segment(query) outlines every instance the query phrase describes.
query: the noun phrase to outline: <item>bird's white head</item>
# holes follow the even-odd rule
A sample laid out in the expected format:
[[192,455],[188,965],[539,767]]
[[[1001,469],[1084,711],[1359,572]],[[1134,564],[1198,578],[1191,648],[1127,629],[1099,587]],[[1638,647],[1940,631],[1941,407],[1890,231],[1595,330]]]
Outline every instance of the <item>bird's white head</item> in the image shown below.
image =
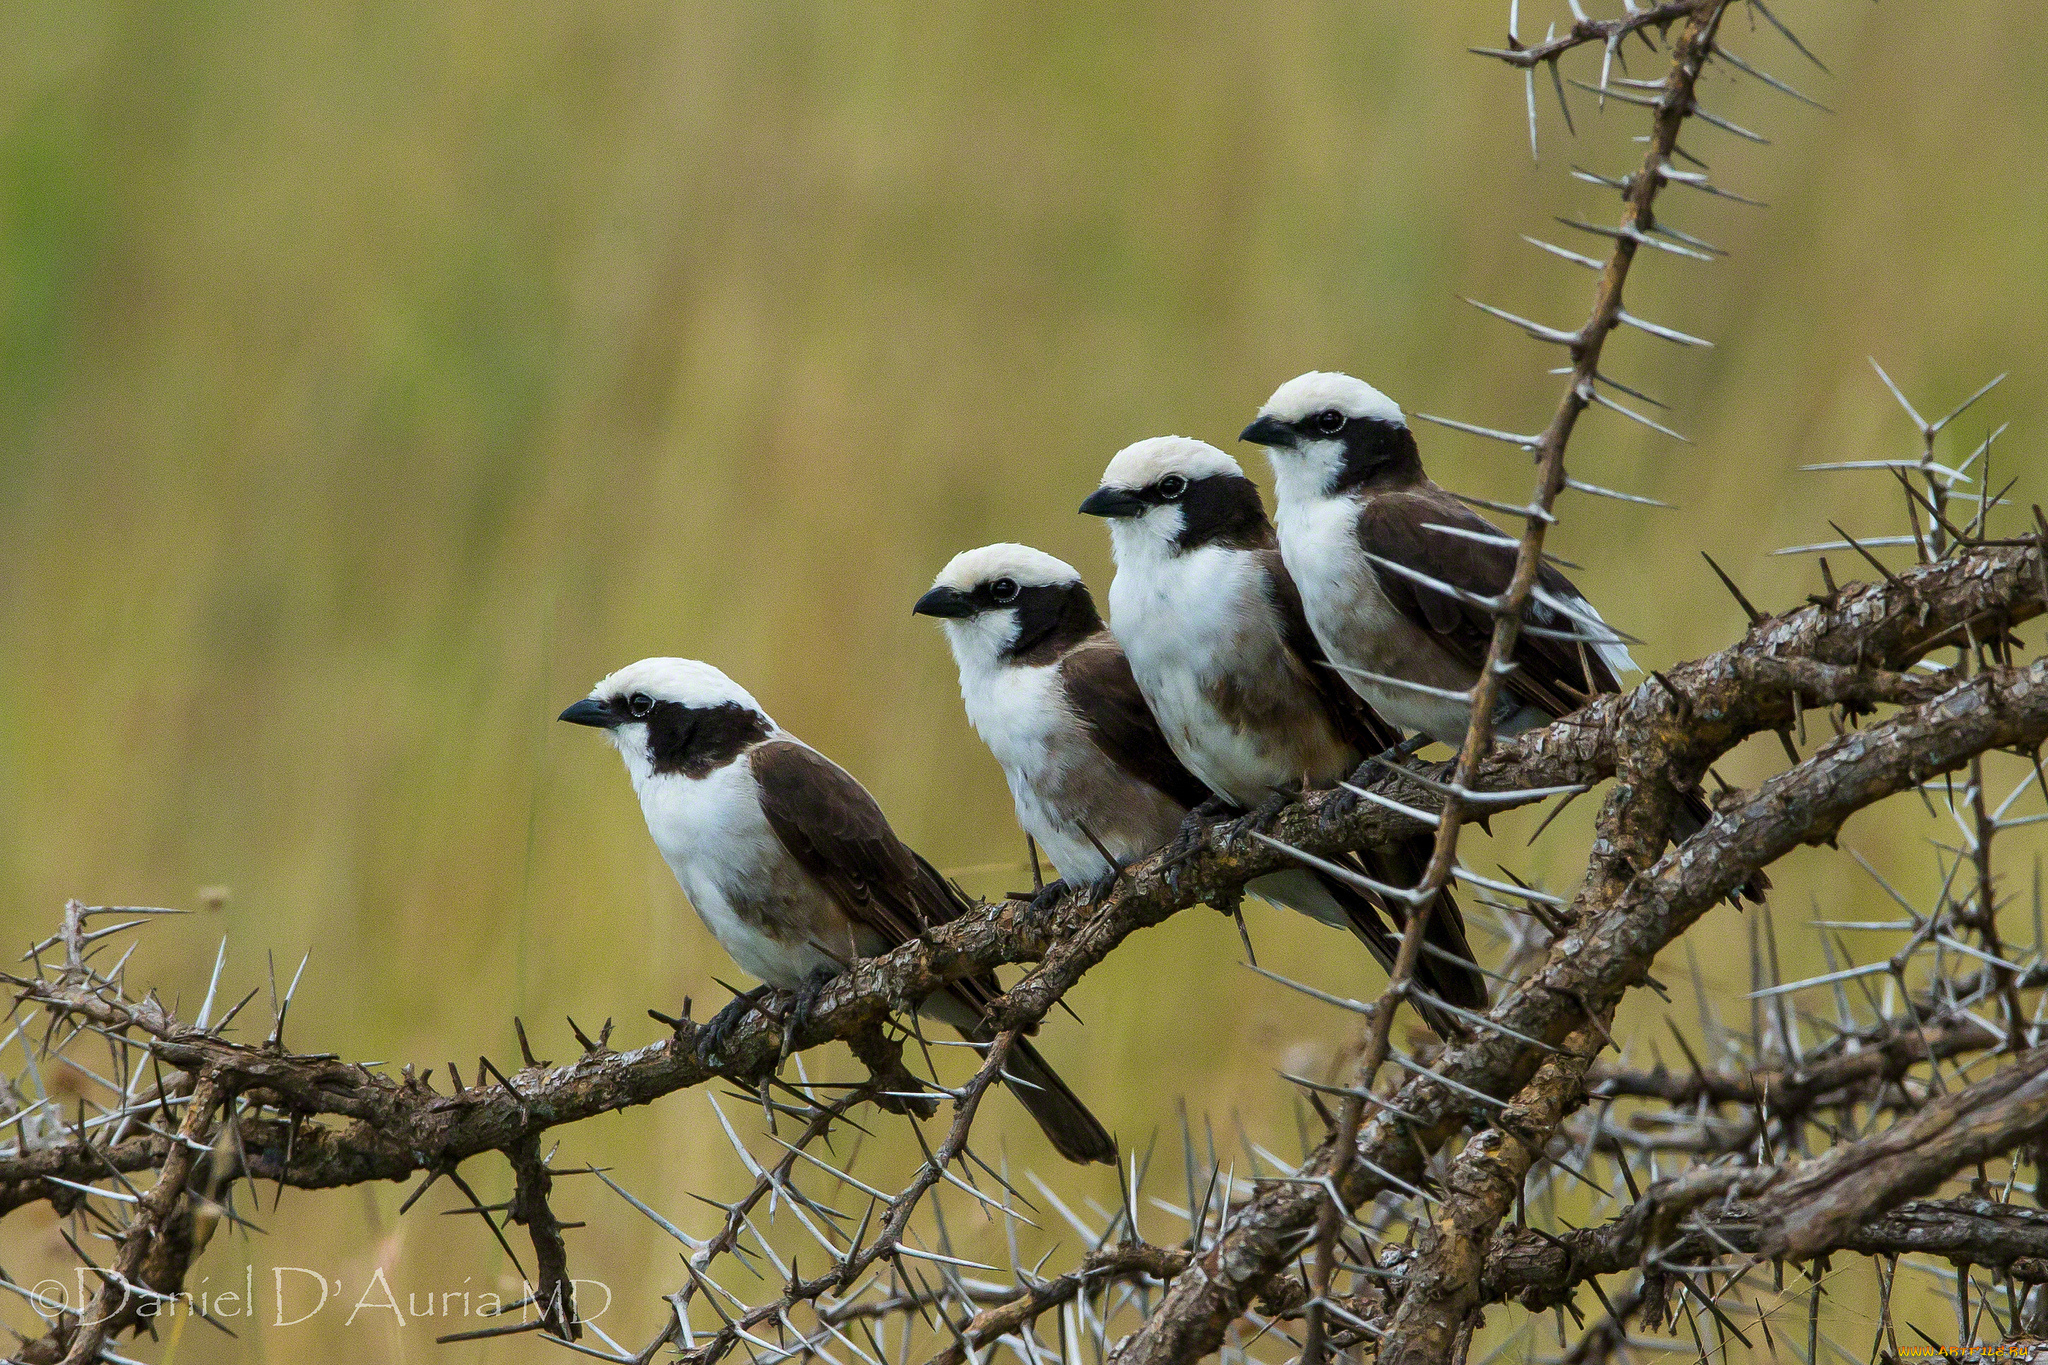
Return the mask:
[[1420,478],[1419,458],[1405,416],[1398,404],[1370,384],[1343,373],[1314,371],[1298,376],[1278,388],[1239,438],[1265,447],[1275,472],[1277,495],[1284,501],[1332,494],[1376,480]]
[[1119,564],[1177,553],[1219,540],[1261,534],[1267,525],[1257,491],[1232,456],[1205,442],[1178,435],[1142,440],[1119,451],[1105,469],[1100,486],[1078,510],[1109,520],[1112,548]]
[[562,711],[559,720],[603,729],[607,741],[619,750],[637,787],[653,777],[674,774],[697,778],[729,762],[742,750],[775,732],[775,725],[752,695],[715,666],[688,658],[656,657],[635,662],[603,678],[586,697]]
[[1051,555],[1020,543],[998,543],[956,554],[913,608],[913,613],[939,618],[962,672],[1014,661],[1041,662],[1035,654],[1070,644],[1101,626],[1092,601],[1077,569]]

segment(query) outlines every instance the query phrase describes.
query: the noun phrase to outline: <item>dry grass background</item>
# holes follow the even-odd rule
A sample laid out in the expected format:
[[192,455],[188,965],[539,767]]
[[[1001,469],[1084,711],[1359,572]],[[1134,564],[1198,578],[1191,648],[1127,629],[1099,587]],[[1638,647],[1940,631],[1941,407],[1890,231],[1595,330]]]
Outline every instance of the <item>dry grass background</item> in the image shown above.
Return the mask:
[[[222,934],[244,987],[312,953],[291,1026],[299,1045],[429,1065],[512,1054],[512,1013],[567,1056],[565,1013],[651,1039],[645,1014],[736,978],[654,854],[614,757],[552,716],[610,667],[656,652],[713,659],[871,787],[906,836],[975,890],[1025,884],[1006,791],[963,719],[944,642],[908,606],[953,551],[999,538],[1035,542],[1108,582],[1102,528],[1072,511],[1118,446],[1169,429],[1226,443],[1275,383],[1311,366],[1354,370],[1416,409],[1533,431],[1555,403],[1551,354],[1457,302],[1461,292],[1552,322],[1583,317],[1589,279],[1515,240],[1612,203],[1566,167],[1619,168],[1640,118],[1575,95],[1576,144],[1543,92],[1544,160],[1530,164],[1518,78],[1463,51],[1502,36],[1501,4],[1008,5],[170,4],[14,5],[0,55],[0,899],[14,940],[43,932],[63,898],[197,906],[201,886],[230,887],[225,907],[153,929],[133,968],[192,1002]],[[2045,13],[2032,6],[1789,3],[1782,12],[1837,73],[1824,78],[1737,13],[1730,44],[1836,107],[1829,117],[1720,76],[1719,105],[1774,147],[1695,128],[1687,143],[1770,211],[1672,197],[1673,220],[1736,252],[1726,264],[1646,260],[1631,308],[1719,343],[1710,353],[1620,337],[1613,371],[1673,403],[1685,448],[1596,414],[1574,447],[1576,473],[1682,504],[1677,514],[1578,499],[1557,544],[1652,665],[1725,644],[1741,619],[1696,555],[1708,545],[1763,606],[1785,608],[1817,583],[1810,561],[1767,557],[1772,547],[1898,523],[1879,482],[1791,472],[1808,461],[1910,452],[1910,434],[1865,361],[1874,354],[1930,412],[2013,370],[1956,441],[2010,419],[2002,467],[2018,473],[2048,427]],[[1114,958],[1075,995],[1088,1028],[1050,1024],[1046,1050],[1127,1139],[1170,1130],[1175,1097],[1288,1153],[1297,1149],[1277,1066],[1316,1067],[1336,1036],[1327,1013],[1245,973],[1228,923],[1197,912]],[[399,1189],[287,1195],[266,1239],[220,1238],[203,1267],[217,1286],[280,1263],[322,1267],[355,1288],[380,1264],[400,1292],[496,1285],[504,1262],[471,1220],[394,1219]],[[571,1131],[564,1159],[591,1160],[688,1227],[740,1172],[695,1094]],[[374,1311],[224,1339],[197,1327],[173,1349],[182,1361],[535,1359],[535,1342],[434,1348],[435,1324]],[[593,1184],[563,1199],[575,1266],[620,1296],[606,1328],[641,1340],[681,1273],[661,1235]],[[1813,853],[1777,872],[1788,973],[1806,966],[1809,896],[1852,919],[1879,902],[1847,858]],[[1263,962],[1356,995],[1379,983],[1364,955],[1294,916],[1253,915]],[[1851,824],[1847,841],[1924,895],[1936,881],[1923,815],[1903,804]],[[1527,466],[1490,443],[1424,430],[1432,470],[1454,488],[1518,498]],[[1532,850],[1505,820],[1496,852],[1519,870],[1567,887],[1582,858],[1587,813],[1573,810]],[[1741,922],[1721,911],[1696,938],[1709,977],[1733,998],[1748,976]],[[60,1245],[47,1221],[0,1238],[14,1274]],[[998,1117],[1014,1165],[1052,1161],[1009,1106]]]

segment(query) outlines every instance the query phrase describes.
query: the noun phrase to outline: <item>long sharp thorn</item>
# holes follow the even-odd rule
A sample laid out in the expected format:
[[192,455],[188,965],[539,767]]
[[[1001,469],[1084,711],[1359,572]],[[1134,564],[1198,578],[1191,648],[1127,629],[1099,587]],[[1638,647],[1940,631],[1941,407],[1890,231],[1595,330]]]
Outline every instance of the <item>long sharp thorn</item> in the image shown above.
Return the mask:
[[1617,315],[1619,321],[1655,336],[1679,344],[1710,349],[1714,343],[1638,317],[1625,311],[1620,311]]
[[440,1168],[430,1169],[423,1181],[404,1201],[397,1212],[401,1217],[439,1180],[443,1172]]
[[1525,68],[1525,95],[1532,162],[1540,161],[1538,142],[1533,67]]
[[1554,524],[1557,520],[1554,515],[1542,507],[1526,504],[1510,504],[1477,496],[1453,492],[1452,496],[1471,506],[1480,507],[1529,520],[1541,521],[1547,524]]
[[1725,257],[1730,254],[1727,250],[1720,248],[1705,240],[1660,222],[1652,227],[1652,231],[1707,252],[1713,255]]
[[1901,580],[1858,541],[1831,519],[1828,524],[1843,537],[1845,544],[1856,551],[1870,564],[1879,571],[1888,583],[1896,586],[1901,584]]
[[1891,970],[1891,964],[1887,961],[1880,961],[1853,968],[1845,969],[1748,993],[1744,998],[1753,999],[1775,997],[1813,986]]
[[1961,470],[1926,460],[1900,459],[1872,459],[1828,462],[1798,466],[1798,472],[1886,469],[1902,469],[1939,474],[1951,482],[1972,482]]
[[[1596,371],[1593,376],[1595,382],[1626,394],[1652,406],[1664,410],[1669,410],[1669,405],[1638,389],[1629,386],[1613,379],[1603,373]],[[1552,369],[1549,373],[1560,376],[1575,373],[1575,367],[1566,366]]]
[[[1852,548],[1851,540],[1844,540],[1785,547],[1771,551],[1774,556],[1794,554],[1817,553]],[[1916,544],[1911,536],[1881,537],[1866,537],[1860,542],[1863,546],[1892,547]]]
[[1804,44],[1794,33],[1774,16],[1760,0],[1750,0],[1751,7],[1760,14],[1797,50],[1822,72],[1832,76],[1832,72]]
[[1418,412],[1413,414],[1417,419],[1430,422],[1434,424],[1514,445],[1525,450],[1534,450],[1540,443],[1540,436],[1524,435],[1462,422],[1425,413]]
[[1522,233],[1521,239],[1534,246],[1555,256],[1596,271],[1605,270],[1605,263],[1594,258],[1583,255]]
[[218,949],[207,992],[194,1025],[195,1029],[202,1032],[206,1030],[224,965],[227,940],[224,935]]
[[1469,304],[1492,316],[1522,328],[1532,338],[1553,344],[1571,346],[1578,342],[1580,333],[1549,327],[1472,298],[1461,296]]
[[[1484,532],[1441,523],[1426,522],[1421,524],[1424,530],[1510,549],[1518,549],[1521,543],[1520,539],[1495,532]],[[1553,556],[1545,556],[1566,567],[1577,569],[1584,567],[1557,559]]]
[[1500,1033],[1548,1053],[1559,1054],[1559,1049],[1521,1032],[1515,1030],[1485,1015],[1453,1005],[1411,983],[1409,989],[1411,994],[1432,1004],[1457,1017],[1463,1018],[1476,1025]]
[[1966,399],[1948,414],[1931,425],[1930,433],[1937,433],[1953,421],[2008,377],[2009,372],[2000,374]]
[[[1566,97],[1562,78],[1557,62],[1554,60],[1549,63],[1550,71],[1556,94],[1569,136],[1576,137],[1576,132]],[[1577,0],[1573,0],[1575,8]]]
[[275,1010],[275,1022],[269,1042],[272,1047],[282,1047],[282,1032],[294,994],[310,957],[310,950],[307,950],[281,1001],[276,998],[273,978],[273,999]]
[[1454,866],[1452,872],[1456,879],[1503,894],[1560,909],[1565,903],[1563,898],[1531,887],[1490,879],[1460,866]]
[[1557,221],[1567,226],[1613,240],[1624,239],[1671,254],[1704,261],[1712,261],[1712,256],[1629,227],[1612,228],[1568,218],[1559,217]]
[[1752,625],[1760,624],[1767,619],[1766,615],[1758,610],[1747,598],[1731,578],[1706,551],[1701,551],[1702,557],[1708,564],[1747,615]]
[[1341,673],[1366,679],[1387,686],[1392,686],[1454,702],[1469,703],[1472,695],[1469,690],[1454,690],[1440,688],[1333,662],[1329,665]]
[[1345,781],[1337,784],[1344,790],[1359,798],[1395,812],[1430,827],[1438,827],[1442,821],[1436,814],[1403,804],[1379,793]]
[[1440,594],[1468,606],[1491,613],[1497,609],[1498,600],[1493,597],[1472,593],[1399,562],[1364,550],[1364,557],[1376,565]]
[[1403,888],[1377,881],[1342,865],[1301,850],[1256,830],[1248,831],[1252,838],[1292,857],[1308,866],[1353,886],[1380,896],[1410,904],[1419,903],[1414,888]]
[[1770,145],[1769,139],[1717,115],[1712,114],[1695,101],[1691,109],[1692,115],[1704,122],[1759,145]]
[[1579,492],[1630,503],[1667,509],[1674,509],[1674,504],[1645,496],[1631,494],[1568,477],[1565,482],[1567,487]]
[[1389,1047],[1387,1054],[1389,1058],[1414,1074],[1427,1077],[1467,1096],[1504,1111],[1509,1107],[1506,1102],[1439,1073],[1395,1049]]
[[217,1035],[224,1033],[227,1027],[252,1000],[262,988],[259,984],[251,988],[247,994],[224,1014],[212,1031]]
[[1691,444],[1690,439],[1681,433],[1600,394],[1597,388],[1588,386],[1584,396],[1594,403],[1616,412],[1650,429],[1686,444]]
[[1605,98],[1612,98],[1625,103],[1645,107],[1655,108],[1661,106],[1662,99],[1637,94],[1618,88],[1613,84],[1604,87],[1591,85],[1574,79],[1571,84]]
[[1718,43],[1713,46],[1713,55],[1786,95],[1823,112],[1833,114],[1834,110],[1804,94],[1788,84],[1752,66]]
[[1897,385],[1874,357],[1868,357],[1869,362],[1887,388],[1913,421],[1916,428],[1924,432],[1928,430],[1928,423],[1918,413]]

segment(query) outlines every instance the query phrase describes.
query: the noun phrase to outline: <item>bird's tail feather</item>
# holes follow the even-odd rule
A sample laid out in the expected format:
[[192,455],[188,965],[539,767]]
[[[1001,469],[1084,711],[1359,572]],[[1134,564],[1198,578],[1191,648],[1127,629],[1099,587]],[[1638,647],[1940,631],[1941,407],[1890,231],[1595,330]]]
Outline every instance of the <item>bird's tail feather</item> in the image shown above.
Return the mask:
[[[1437,893],[1424,934],[1425,951],[1418,960],[1415,976],[1419,985],[1446,1003],[1468,1010],[1484,1012],[1490,1003],[1486,977],[1478,968],[1458,903],[1448,886]],[[1369,877],[1392,885],[1410,887],[1421,883],[1434,850],[1434,840],[1423,835],[1397,844],[1365,850],[1358,855]],[[1466,1031],[1463,1025],[1454,1025],[1453,1034]]]
[[[1247,887],[1257,895],[1335,926],[1347,928],[1360,940],[1383,969],[1391,973],[1398,956],[1400,937],[1379,897],[1330,873],[1302,868],[1262,876]],[[1415,965],[1414,982],[1421,990],[1451,1005],[1482,1012],[1487,1006],[1485,978],[1472,963],[1472,951],[1466,940],[1461,914],[1450,892],[1440,893],[1424,938],[1426,950]],[[1362,873],[1389,885],[1414,885],[1427,867],[1426,857],[1410,867],[1411,860],[1398,858],[1353,864]],[[1414,1001],[1427,1024],[1443,1038],[1458,1037],[1468,1030],[1456,1017],[1425,999]]]
[[[1701,789],[1695,787],[1685,794],[1682,807],[1673,823],[1673,842],[1680,842],[1705,828],[1715,816]],[[1751,877],[1730,900],[1739,907],[1742,898],[1761,906],[1765,901],[1765,894],[1773,883],[1760,868]]]
[[[1053,1147],[1065,1158],[1079,1164],[1095,1163],[1116,1164],[1117,1151],[1114,1139],[1028,1040],[1021,1037],[1014,1040],[1005,1060],[1003,1079],[1011,1092],[1036,1121]],[[970,1040],[985,1048],[987,1037],[968,1034]]]

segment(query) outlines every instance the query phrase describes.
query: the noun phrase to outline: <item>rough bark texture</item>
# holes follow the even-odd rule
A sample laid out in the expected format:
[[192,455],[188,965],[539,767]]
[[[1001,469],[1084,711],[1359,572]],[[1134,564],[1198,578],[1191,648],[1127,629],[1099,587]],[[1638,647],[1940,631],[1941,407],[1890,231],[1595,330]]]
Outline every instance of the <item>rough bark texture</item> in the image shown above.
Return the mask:
[[[1663,947],[1752,873],[1798,845],[1828,840],[1854,812],[1999,748],[2029,750],[2048,738],[2048,660],[1961,675],[1904,673],[1927,650],[1969,634],[1984,640],[2042,612],[2043,554],[2033,543],[1984,546],[1758,623],[1739,644],[1495,748],[1481,769],[1482,787],[1517,789],[1596,783],[1613,775],[1588,876],[1546,955],[1491,1011],[1499,1025],[1582,1058]],[[240,1042],[184,1024],[149,995],[137,1001],[78,964],[17,982],[23,1001],[136,1044],[166,1076],[166,1096],[179,1103],[201,1076],[237,1100],[238,1171],[306,1189],[448,1172],[480,1153],[505,1153],[517,1170],[546,1130],[728,1076],[752,1087],[773,1067],[786,1042],[776,1019],[756,1015],[734,1033],[722,1073],[698,1062],[688,1020],[666,1039],[623,1053],[596,1042],[566,1065],[531,1064],[443,1094],[408,1068],[396,1078],[335,1058]],[[1475,1305],[1496,1296],[1476,1274],[1517,1169],[1525,1171],[1582,1099],[1573,1069],[1501,1032],[1482,1031],[1445,1049],[1435,1070],[1459,1086],[1514,1101],[1511,1126],[1454,1086],[1415,1076],[1390,1099],[1416,1122],[1370,1116],[1332,1188],[1353,1208],[1395,1179],[1417,1181],[1429,1156],[1468,1127],[1478,1131],[1454,1169],[1464,1205],[1424,1250],[1415,1290],[1396,1308],[1422,1344],[1403,1358],[1439,1358]],[[1148,859],[1098,905],[1068,901],[1039,916],[1017,901],[992,906],[851,970],[826,990],[793,1047],[849,1038],[878,1066],[895,1055],[879,1031],[894,1011],[957,978],[1007,963],[1039,961],[996,1009],[1001,1023],[1035,1023],[1080,975],[1132,934],[1289,861],[1280,850],[1217,841],[1175,869]],[[1993,1078],[2018,1087],[2004,1102],[1940,1121],[1937,1105],[1892,1131],[1929,1135],[1911,1151],[1858,1150],[1853,1180],[1832,1165],[1801,1172],[1754,1218],[1771,1245],[1797,1256],[1867,1244],[1891,1207],[1938,1182],[1952,1153],[2007,1148],[2042,1125],[2039,1089],[2018,1064]],[[1145,1329],[1124,1344],[1122,1361],[1191,1359],[1213,1349],[1225,1328],[1277,1285],[1316,1222],[1321,1187],[1297,1182],[1265,1187],[1173,1281]],[[1990,1046],[1990,1030],[1953,1021],[1779,1073],[1735,1077],[1590,1071],[1592,1090],[1796,1108],[1899,1079],[1918,1060]],[[1714,823],[1680,846],[1665,847],[1670,801],[1656,798],[1750,735],[1788,725],[1802,707],[1901,708],[1828,742],[1752,791],[1726,795]],[[88,1184],[119,1172],[169,1171],[183,1159],[160,1125],[100,1146],[59,1144],[0,1159],[0,1210],[43,1199],[63,1211],[85,1196],[48,1178]],[[1275,822],[1281,842],[1321,853],[1402,836],[1417,827],[1410,816],[1369,804],[1321,824],[1328,798],[1315,797]],[[562,1266],[559,1227],[545,1211],[546,1186],[529,1172],[521,1212],[548,1268]],[[1392,774],[1379,789],[1416,810],[1437,807],[1435,792]],[[1987,1229],[1926,1235],[1961,1245]],[[1305,1169],[1333,1169],[1328,1146]]]

